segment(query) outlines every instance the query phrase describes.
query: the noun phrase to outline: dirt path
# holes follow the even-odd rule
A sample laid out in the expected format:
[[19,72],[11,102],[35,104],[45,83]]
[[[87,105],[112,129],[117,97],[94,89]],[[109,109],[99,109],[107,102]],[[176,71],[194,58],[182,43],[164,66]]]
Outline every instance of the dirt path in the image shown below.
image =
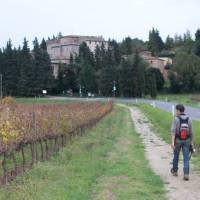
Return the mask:
[[155,134],[152,129],[152,126],[148,120],[141,111],[137,108],[130,108],[132,118],[135,125],[135,129],[141,136],[143,140],[145,146],[145,150],[146,158],[149,160],[152,170],[163,179],[167,193],[167,198],[170,200],[200,200],[200,174],[198,174],[193,170],[191,170],[190,177],[190,182],[183,181],[182,163],[179,167],[179,177],[174,177],[170,174],[172,155],[172,151],[170,145],[169,145]]

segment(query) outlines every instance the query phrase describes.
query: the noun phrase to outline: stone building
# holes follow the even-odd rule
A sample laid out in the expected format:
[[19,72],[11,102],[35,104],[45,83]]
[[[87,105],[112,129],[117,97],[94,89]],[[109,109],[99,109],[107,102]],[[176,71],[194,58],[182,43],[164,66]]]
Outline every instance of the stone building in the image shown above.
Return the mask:
[[162,73],[165,80],[169,79],[168,78],[168,72],[167,65],[171,65],[172,63],[172,59],[168,57],[156,57],[152,56],[152,53],[148,51],[142,51],[141,53],[140,51],[140,56],[148,63],[150,67],[156,68],[160,69],[161,73]]
[[98,37],[92,36],[83,36],[70,35],[66,36],[50,40],[47,41],[47,50],[50,57],[54,72],[54,76],[57,77],[58,73],[59,63],[69,64],[70,57],[71,53],[74,57],[79,54],[79,47],[84,41],[93,53],[94,52],[97,45],[98,46],[102,46],[100,45],[104,44],[106,49],[107,47],[107,43],[102,36],[96,36]]

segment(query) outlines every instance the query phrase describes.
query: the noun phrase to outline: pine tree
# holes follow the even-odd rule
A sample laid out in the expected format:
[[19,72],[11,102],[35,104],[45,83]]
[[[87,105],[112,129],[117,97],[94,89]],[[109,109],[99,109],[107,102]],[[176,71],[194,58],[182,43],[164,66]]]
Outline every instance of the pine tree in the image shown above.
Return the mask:
[[134,85],[133,81],[133,77],[134,73],[132,67],[132,63],[128,60],[123,59],[121,66],[120,73],[120,94],[124,97],[133,97],[133,85]]
[[150,68],[147,69],[148,73],[150,73],[154,75],[156,81],[156,85],[157,91],[161,91],[163,88],[165,82],[164,79],[163,75],[160,70],[160,69],[150,67]]
[[40,43],[40,48],[45,51],[47,51],[47,45],[45,39],[43,37],[41,44]]
[[81,73],[80,78],[81,85],[84,89],[84,90],[87,94],[88,92],[93,93],[97,93],[97,89],[95,76],[95,72],[94,67],[89,64],[85,63],[86,64],[83,64]]
[[21,51],[19,50],[21,52],[20,55],[20,71],[18,87],[17,88],[19,97],[20,96],[28,96],[32,95],[31,89],[33,77],[33,61],[31,56],[29,47],[28,46],[28,42],[25,37],[24,39],[23,46]]
[[104,65],[105,57],[105,48],[103,43],[101,47],[97,46],[96,47],[94,55],[95,67],[95,80],[96,78],[97,89],[98,93],[100,93],[100,89],[101,79],[102,69]]
[[79,87],[78,84],[78,67],[75,62],[73,55],[74,54],[70,54],[70,59],[69,63],[66,68],[67,72],[66,79],[65,84],[66,82],[66,87],[67,89],[71,89],[73,92],[77,92]]
[[117,65],[118,65],[120,64],[122,55],[121,54],[120,47],[116,41],[114,40],[110,40],[108,43],[109,46],[112,51],[112,54],[114,63],[112,64]]
[[89,48],[85,42],[84,42],[80,45],[79,50],[79,58],[80,62],[89,64],[93,66],[94,66],[94,56],[92,52],[91,52]]
[[43,84],[43,89],[46,89],[50,94],[52,90],[55,86],[55,79],[53,73],[53,68],[52,68],[50,59],[49,55],[47,51],[47,49],[43,48],[41,48],[41,56],[42,54],[41,66],[43,69],[43,80],[42,78]]
[[183,45],[184,41],[183,43],[183,39],[181,35],[175,34],[174,39],[174,45],[175,47],[179,47]]
[[51,65],[49,56],[46,50],[45,49],[41,49],[38,41],[36,37],[33,43],[34,45],[33,52],[34,60],[33,65],[33,69],[34,79],[32,80],[33,82],[33,86],[32,90],[34,95],[39,95],[43,92],[41,91],[44,90],[51,91],[54,86],[54,82],[53,71]]
[[158,55],[164,48],[164,44],[161,37],[160,38],[159,32],[158,30],[153,28],[152,31],[149,32],[149,35],[148,48],[152,53],[154,55]]
[[12,44],[10,39],[7,43],[7,45],[4,51],[4,57],[5,55],[4,63],[2,67],[3,74],[3,86],[4,94],[7,95],[15,95],[17,90],[18,76],[19,68],[18,70],[17,61],[17,51],[16,49],[12,49]]
[[134,81],[134,85],[133,96],[136,97],[142,97],[144,95],[145,91],[145,71],[146,65],[140,57],[137,51],[136,50],[134,57],[133,67],[134,71],[134,75],[133,77]]
[[129,37],[127,37],[122,41],[121,46],[121,52],[126,55],[131,55],[133,53],[132,46],[132,39]]
[[147,69],[146,72],[145,80],[146,84],[146,94],[148,94],[153,98],[155,98],[157,95],[157,88],[155,74],[151,72],[153,71],[149,70],[151,69]]
[[165,45],[165,49],[170,50],[173,48],[173,44],[174,44],[173,38],[172,38],[168,35],[166,39]]
[[65,90],[64,83],[64,79],[63,81],[64,77],[64,69],[63,64],[59,63],[58,72],[58,76],[56,82],[57,82],[56,87],[56,91],[57,93],[61,93]]
[[58,39],[63,37],[62,33],[60,31],[57,35],[57,37]]
[[5,63],[4,59],[5,57],[3,52],[1,48],[0,49],[0,74],[3,74],[4,72],[4,61]]
[[145,73],[146,65],[143,61],[139,56],[138,52],[136,51],[134,55],[129,57],[128,58],[128,59],[123,61],[122,63],[120,77],[120,92],[123,96],[130,97],[140,97],[144,95],[145,93]]
[[78,81],[80,86],[85,88],[85,92],[91,92],[96,93],[98,92],[97,85],[95,70],[95,60],[94,55],[90,50],[86,43],[84,42],[80,45],[79,50],[79,55],[78,59],[75,59],[79,62],[75,64],[76,70],[79,77]]
[[114,82],[116,78],[116,74],[115,69],[113,64],[112,53],[111,49],[108,49],[105,54],[105,55],[104,59],[101,73],[100,78],[100,90],[102,95],[107,96],[112,96],[113,94],[113,88]]
[[152,74],[151,81],[148,83],[151,84],[150,96],[153,98],[156,98],[157,94],[157,89],[155,76],[156,75]]
[[198,29],[195,34],[195,54],[198,56],[200,56],[200,29]]
[[[198,91],[196,87],[196,85],[199,81],[200,67],[200,58],[194,54],[180,53],[178,54],[176,54],[173,64],[173,72],[175,72],[177,78],[174,82],[178,81],[181,86],[182,93],[183,92],[194,92]],[[172,77],[172,81],[174,78],[175,77]]]
[[170,92],[178,94],[176,93],[180,93],[182,85],[180,80],[179,79],[177,75],[174,75],[176,74],[172,71],[169,71],[169,76],[168,76],[169,78],[170,86],[169,90],[170,88]]
[[95,70],[97,71],[101,69],[102,67],[102,63],[101,50],[99,46],[96,46],[94,55],[95,63]]

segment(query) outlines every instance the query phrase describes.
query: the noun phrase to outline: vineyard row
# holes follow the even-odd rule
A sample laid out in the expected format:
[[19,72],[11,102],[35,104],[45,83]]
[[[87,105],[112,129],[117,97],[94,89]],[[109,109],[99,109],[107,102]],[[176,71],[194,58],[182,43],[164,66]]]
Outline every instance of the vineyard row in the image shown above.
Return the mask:
[[11,181],[18,175],[33,167],[33,165],[39,161],[48,160],[50,156],[66,145],[67,142],[71,141],[74,136],[81,135],[83,134],[85,129],[94,125],[107,114],[112,110],[112,103],[103,104],[98,102],[94,103],[82,103],[59,105],[21,105],[17,104],[7,105],[0,105],[0,168],[1,166],[0,175],[0,183],[5,184]]

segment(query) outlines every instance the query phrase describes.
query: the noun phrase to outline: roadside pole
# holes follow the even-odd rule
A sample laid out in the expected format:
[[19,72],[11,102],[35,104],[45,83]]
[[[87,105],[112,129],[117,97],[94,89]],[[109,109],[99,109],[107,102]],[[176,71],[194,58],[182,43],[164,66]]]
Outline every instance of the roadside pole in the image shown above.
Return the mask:
[[81,98],[82,96],[82,88],[80,84],[79,86],[79,94]]
[[153,108],[156,108],[156,104],[154,100],[150,105],[152,105]]
[[116,81],[113,81],[113,95],[115,98],[116,94]]
[[176,106],[172,105],[172,115],[174,118],[175,114],[175,107]]

